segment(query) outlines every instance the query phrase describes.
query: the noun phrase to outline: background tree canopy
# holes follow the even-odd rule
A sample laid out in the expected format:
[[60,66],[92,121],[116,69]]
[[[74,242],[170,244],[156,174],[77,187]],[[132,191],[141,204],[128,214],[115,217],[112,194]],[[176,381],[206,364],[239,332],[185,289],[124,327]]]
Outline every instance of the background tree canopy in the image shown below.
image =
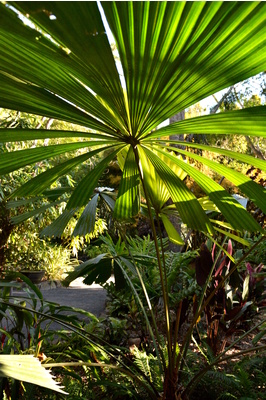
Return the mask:
[[[184,224],[194,229],[214,233],[213,224],[205,213],[204,203],[199,201],[180,178],[180,171],[184,171],[196,182],[223,215],[233,229],[258,231],[262,228],[237,201],[219,184],[192,166],[191,161],[201,163],[232,182],[242,194],[248,197],[266,213],[265,188],[235,170],[203,157],[189,149],[209,150],[265,170],[265,161],[248,155],[187,141],[185,149],[178,149],[183,159],[169,153],[180,142],[171,140],[172,135],[185,134],[266,136],[266,117],[264,105],[184,120],[156,130],[160,123],[203,98],[266,69],[266,28],[265,24],[266,6],[264,2],[105,2],[99,5],[95,2],[10,2],[0,4],[0,106],[70,122],[89,128],[90,131],[45,130],[4,128],[0,130],[1,143],[52,138],[65,138],[69,142],[54,144],[1,154],[0,174],[6,174],[30,164],[67,154],[61,162],[29,180],[12,194],[13,198],[40,195],[63,175],[96,155],[103,155],[89,172],[84,175],[67,200],[66,209],[57,222],[57,235],[61,232],[77,210],[88,203],[101,176],[112,160],[117,158],[123,172],[114,212],[115,218],[129,218],[138,214],[140,203],[140,183],[157,214],[161,212],[162,201],[171,198]],[[106,33],[103,13],[114,36],[119,59],[114,54]],[[78,231],[85,234],[89,216],[88,208],[85,208],[78,223]],[[87,150],[78,155],[74,152],[79,149]],[[25,17],[32,22],[25,25]],[[82,136],[83,141],[72,141]]]

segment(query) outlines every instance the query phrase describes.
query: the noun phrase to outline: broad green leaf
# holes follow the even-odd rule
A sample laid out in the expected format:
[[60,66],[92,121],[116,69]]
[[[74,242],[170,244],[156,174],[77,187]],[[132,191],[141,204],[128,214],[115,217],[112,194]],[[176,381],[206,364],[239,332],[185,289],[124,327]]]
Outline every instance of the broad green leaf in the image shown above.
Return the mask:
[[6,205],[7,209],[11,209],[30,204],[40,200],[49,199],[50,201],[54,201],[64,194],[69,193],[74,190],[72,189],[74,188],[67,186],[69,187],[65,187],[61,186],[63,187],[59,187],[52,189],[51,189],[44,191],[43,196],[39,196],[33,197],[27,199],[11,200],[7,201]]
[[[67,14],[68,7],[73,10],[72,4],[65,8],[60,2],[44,3],[43,8],[28,2],[14,3],[23,13],[27,14],[60,44],[52,43],[38,31],[24,27],[20,20],[15,23],[10,11],[3,7],[4,17],[8,20],[3,28],[2,49],[4,62],[2,67],[6,72],[19,78],[22,73],[30,76],[33,83],[44,86],[43,76],[52,70],[48,80],[48,85],[53,85],[52,93],[56,93],[74,103],[75,92],[71,89],[75,82],[82,92],[81,82],[97,94],[109,105],[104,112],[93,93],[88,91],[83,107],[90,106],[90,114],[96,111],[99,117],[112,119],[110,112],[111,100],[117,102],[113,108],[117,119],[117,128],[124,132],[129,131],[139,136],[141,131],[148,133],[151,129],[170,116],[212,93],[257,73],[265,68],[266,57],[263,48],[265,41],[265,4],[252,2],[247,3],[157,2],[103,2],[102,6],[115,38],[125,78],[127,92],[125,98],[106,37],[98,32],[105,32],[96,3],[90,2],[78,5],[73,14]],[[22,66],[16,64],[16,51],[24,52],[20,57]],[[75,38],[69,36],[69,26],[76,30]],[[39,70],[37,69],[36,60],[47,63]],[[58,15],[52,22],[49,17],[55,11]],[[89,51],[81,51],[81,42]],[[63,70],[63,78],[57,71]],[[32,68],[27,68],[30,59]],[[98,113],[96,103],[100,108]]]
[[58,392],[67,395],[68,393],[64,392],[59,385],[53,378],[49,371],[42,366],[38,359],[31,355],[6,355],[0,354],[0,376],[5,377],[10,377],[19,381],[24,381],[32,384],[41,386]]
[[[253,166],[262,170],[266,171],[266,161],[249,155],[240,153],[217,147],[212,147],[207,145],[191,143],[192,142],[185,142],[172,140],[170,139],[169,141],[165,139],[161,141],[164,142],[169,143],[170,146],[174,144],[180,145],[182,146],[186,145],[188,147],[194,148],[211,152],[218,153],[237,160],[242,161],[242,162]],[[159,142],[157,139],[156,143],[158,144]]]
[[219,210],[215,204],[210,200],[208,196],[205,197],[199,198],[198,199],[198,200],[204,210],[208,212],[214,212],[212,211],[219,212]]
[[[63,45],[64,49],[54,43],[47,46],[47,38],[40,31],[35,31],[35,35],[28,36],[26,41],[27,51],[25,47],[25,37],[15,31],[11,32],[5,27],[0,28],[1,41],[0,56],[8,60],[8,69],[3,66],[2,71],[11,74],[17,78],[41,86],[76,105],[81,109],[96,114],[105,123],[110,125],[121,118],[121,114],[113,115],[116,107],[110,94],[110,86],[115,90],[120,109],[123,107],[122,96],[122,90],[119,77],[108,41],[104,31],[100,14],[96,3],[91,1],[90,5],[80,6],[80,14],[75,24],[80,37],[75,37],[75,42],[81,45],[81,39],[83,35],[83,46],[90,49],[89,53],[93,50],[94,64],[87,60],[84,47],[82,60],[73,53],[74,47],[70,53],[67,45]],[[63,6],[58,2],[53,4],[52,8],[57,8],[59,21],[64,21],[60,28],[65,24],[65,32],[61,32],[66,40],[70,25],[66,25],[67,19],[72,19],[78,10],[74,5]],[[32,3],[38,9],[33,9],[33,18],[43,17],[51,23],[46,9],[47,4],[43,4],[43,10],[41,4]],[[104,56],[100,53],[96,53],[95,45],[106,49],[102,66],[107,65],[104,69],[95,64],[98,59]],[[96,94],[103,93],[105,97],[105,101],[110,100],[110,107],[105,107]],[[99,68],[97,72],[106,73],[106,77],[102,76],[100,82],[95,75],[95,68]],[[9,13],[5,13],[5,18],[8,27]],[[84,26],[82,28],[80,15],[83,15]],[[89,117],[92,123],[97,124],[96,119]],[[66,14],[67,8],[71,8],[70,14]],[[54,26],[58,24],[57,20],[50,25]],[[8,43],[13,42],[12,50]],[[72,67],[73,58],[76,69]],[[19,56],[20,63],[15,63]],[[85,71],[83,63],[87,63]],[[28,8],[25,2],[23,7]],[[98,33],[94,35],[95,28]],[[106,58],[110,58],[108,64]],[[97,89],[95,94],[93,88]],[[97,81],[98,86],[94,85]],[[96,17],[97,22],[95,27]]]
[[127,158],[128,150],[128,146],[124,148],[117,154],[117,161],[119,166],[121,170],[122,171],[123,171],[126,158]]
[[127,283],[120,265],[122,264],[115,262],[114,263],[114,272],[115,286],[117,290],[125,289],[126,286],[127,288]]
[[95,194],[90,201],[89,201],[77,223],[73,233],[73,236],[84,236],[89,233],[93,232],[95,227],[96,211],[99,194]]
[[128,258],[121,256],[115,260],[122,270],[121,266],[121,262],[130,270],[133,275],[133,276],[137,277],[138,276],[137,273],[135,266]]
[[232,226],[228,223],[223,221],[211,219],[211,223],[212,221],[213,223],[222,227],[226,229],[233,230],[234,230]]
[[41,197],[33,197],[35,198],[25,199],[15,200],[11,200],[7,201],[6,206],[7,209],[14,209],[23,206],[28,205],[36,201],[41,199]]
[[[75,137],[91,139],[95,140],[96,139],[101,140],[101,144],[105,145],[106,144],[111,144],[108,142],[109,136],[102,133],[98,134],[90,132],[74,131],[58,130],[36,129],[32,129],[22,128],[24,129],[0,128],[0,143],[14,142],[18,141],[35,140],[43,140],[47,138],[71,138]],[[90,146],[93,146],[94,142],[90,142]]]
[[51,158],[69,151],[73,151],[78,149],[85,148],[90,146],[90,142],[77,142],[79,143],[74,143],[35,148],[23,150],[1,154],[0,165],[0,174],[6,174],[15,170],[23,167],[30,164],[38,162],[44,159]]
[[73,191],[73,188],[68,186],[66,187],[63,186],[55,188],[51,189],[48,189],[43,192],[43,196],[44,196],[49,199],[53,201],[54,200],[55,200],[59,197],[67,193],[69,193]]
[[[225,166],[216,162],[187,151],[179,149],[179,152],[208,166],[209,167],[220,174],[222,176],[224,176],[238,187],[241,192],[242,192],[256,204],[266,213],[266,192],[265,188],[259,185],[253,181],[247,176],[242,174],[235,170]],[[187,169],[191,170],[189,166]],[[186,167],[183,168],[186,170]]]
[[[123,119],[126,115],[123,93],[118,72],[116,67],[114,58],[111,50],[98,6],[96,2],[65,3],[59,2],[11,2],[14,6],[26,15],[26,14],[45,32],[49,34],[64,48],[71,50],[67,55],[63,54],[62,60],[59,57],[63,51],[59,48],[53,50],[57,50],[57,57],[66,70],[78,74],[78,78],[87,86],[89,87],[114,110],[120,110],[116,113],[116,117]],[[38,42],[39,47],[38,51],[43,51],[41,44],[43,37]],[[50,15],[54,16],[53,20],[50,19]]]
[[143,173],[145,178],[145,182],[152,205],[156,213],[160,213],[166,202],[170,199],[170,195],[168,190],[162,179],[158,175],[151,162],[146,162],[146,164],[142,158],[142,163]]
[[100,193],[100,195],[103,199],[106,204],[107,204],[111,211],[112,210],[113,212],[115,205],[115,200],[111,197],[108,195],[104,193]]
[[77,267],[72,271],[68,273],[67,277],[64,279],[63,284],[65,286],[69,286],[69,285],[71,282],[79,277],[84,276],[86,270],[90,268],[92,264],[93,265],[96,265],[104,259],[104,258],[107,254],[105,253],[103,253],[92,259],[90,259],[84,262]]
[[61,237],[62,234],[65,228],[71,219],[75,214],[77,212],[77,208],[73,209],[65,209],[59,217],[48,226],[40,232],[41,237],[46,237],[44,236],[53,237]]
[[[241,230],[245,230],[262,231],[261,227],[242,206],[221,186],[209,177],[205,175],[191,166],[175,157],[168,155],[169,158],[180,167],[186,171],[209,196],[211,200],[215,203],[224,216],[226,217],[228,222],[232,225],[234,229]],[[162,150],[159,150],[159,152],[166,153]]]
[[[265,106],[259,106],[240,110],[230,111],[187,119],[173,123],[170,125],[162,128],[146,136],[149,138],[159,138],[163,136],[168,136],[180,134],[230,134],[266,137],[266,128],[265,126],[266,110]],[[196,147],[199,145],[189,144],[192,147]],[[222,148],[221,151],[225,151]]]
[[107,167],[108,165],[124,145],[120,145],[113,151],[101,161],[98,163],[96,167],[88,173],[78,185],[72,195],[67,205],[67,209],[71,209],[76,207],[80,207],[86,205],[94,189],[97,185],[99,179],[103,172]]
[[20,187],[12,193],[12,197],[19,197],[29,195],[34,196],[32,195],[40,194],[55,181],[75,167],[86,161],[90,158],[103,151],[110,148],[110,146],[105,147],[94,150],[73,158],[54,167],[49,169],[46,171],[33,178]]
[[[213,232],[211,224],[197,200],[174,171],[179,166],[197,181],[234,227],[251,230],[257,229],[253,221],[244,214],[237,204],[205,176],[198,174],[194,168],[176,162],[163,152],[158,157],[156,139],[177,134],[241,134],[265,137],[266,122],[265,107],[259,107],[186,120],[155,131],[159,123],[211,94],[237,83],[266,69],[266,4],[262,2],[101,2],[24,2],[0,3],[0,85],[1,89],[0,106],[70,122],[92,129],[94,133],[81,133],[80,137],[106,140],[104,146],[115,145],[115,150],[83,178],[73,193],[67,206],[69,210],[82,206],[86,206],[102,173],[110,161],[117,157],[122,166],[124,162],[121,150],[138,149],[144,163],[148,160],[165,186],[164,191],[172,197],[184,222],[196,229]],[[69,152],[73,144],[16,152],[14,157],[2,153],[0,161],[0,174],[8,173],[29,164]],[[133,170],[129,167],[121,183],[119,195],[120,201],[115,211],[120,216],[132,214],[134,185],[127,180]],[[18,194],[25,196],[36,191],[34,184],[39,183],[42,191],[79,160],[69,158],[69,163],[48,172],[44,177],[27,184]],[[230,176],[231,181],[260,207],[265,203],[265,195],[262,189],[241,178],[233,171]],[[24,133],[4,130],[0,135],[5,143],[10,133],[10,140],[31,140],[44,138],[45,132],[28,131]],[[118,57],[117,61],[108,40],[104,20],[105,16],[114,36]],[[35,24],[28,26],[8,5],[16,7]],[[265,162],[240,155],[238,160],[262,167]],[[64,137],[63,132],[48,131],[47,137]],[[145,173],[146,186],[155,179]],[[234,157],[232,153],[221,150],[221,154]],[[128,197],[132,204],[122,201]],[[71,132],[66,132],[65,137],[71,137]]]
[[156,213],[160,213],[166,202],[169,200],[170,196],[169,192],[163,181],[157,173],[151,162],[147,159],[142,158],[141,163],[145,180],[146,187],[147,187],[150,199],[151,199],[152,205]]
[[130,218],[137,215],[139,211],[140,205],[140,187],[139,189],[140,181],[138,167],[136,163],[134,153],[131,146],[128,152],[126,160],[124,165],[122,178],[119,187],[119,189],[115,205],[114,214],[115,218],[123,219],[124,218]]
[[[34,114],[41,115],[51,118],[55,118],[61,120],[81,125],[104,132],[114,134],[113,130],[99,121],[95,120],[88,115],[82,112],[77,108],[71,105],[44,88],[28,84],[20,80],[14,79],[0,72],[0,84],[1,90],[0,107],[3,107],[14,110],[18,110]],[[13,39],[9,42],[13,44]],[[0,32],[0,39],[1,37],[1,30]]]
[[141,137],[156,127],[159,123],[180,111],[219,90],[248,77],[251,71],[253,75],[263,70],[266,64],[266,55],[263,49],[265,45],[265,26],[266,8],[264,3],[211,2],[103,2],[102,5],[112,32],[115,38],[125,77],[129,106],[132,134]]
[[[173,172],[171,168],[162,161],[159,157],[146,147],[144,150],[138,147],[140,162],[142,163],[146,162],[146,158],[148,157],[155,169],[167,188],[183,222],[193,229],[200,229],[198,230],[213,232],[212,226],[205,213],[198,202],[195,196],[189,190],[179,177]],[[145,175],[144,180],[145,182]]]
[[98,284],[104,284],[111,277],[112,269],[112,260],[108,258],[104,259],[96,265],[95,266],[91,266],[90,271],[87,267],[86,271],[86,275],[85,278],[83,282],[89,285],[94,283],[94,282]]
[[41,207],[35,209],[31,211],[18,215],[11,218],[11,223],[15,225],[17,225],[27,220],[28,219],[33,217],[39,214],[44,212],[48,209],[57,205],[61,203],[63,200],[62,201],[52,202],[54,203],[49,203]]
[[[240,243],[245,246],[250,247],[251,245],[249,241],[242,238],[234,234],[227,231],[225,231],[221,229],[214,226],[214,229],[218,232],[223,234],[229,238],[239,243]],[[218,220],[215,223],[220,225]],[[214,222],[213,219],[212,222]]]
[[180,245],[184,244],[184,242],[173,225],[170,221],[167,216],[162,213],[161,212],[160,217],[163,223],[167,233],[170,241],[178,245]]
[[[174,173],[182,180],[183,180],[186,178],[187,174],[184,170],[176,165],[173,164],[170,159],[169,160],[167,153],[165,156],[162,154],[160,154],[160,158],[169,166],[170,166]],[[177,155],[176,153],[172,151],[172,153],[170,150],[169,154],[181,160],[183,160],[182,156],[181,155]]]
[[[152,163],[145,157],[141,159],[141,166],[145,180],[145,184],[153,207],[156,213],[159,214],[162,210],[165,205],[165,203],[169,200],[170,196],[169,192],[166,186],[163,181],[157,173]],[[172,171],[177,175],[179,179],[183,180],[186,175],[181,168],[171,164]],[[163,160],[169,166],[169,160],[166,156]]]

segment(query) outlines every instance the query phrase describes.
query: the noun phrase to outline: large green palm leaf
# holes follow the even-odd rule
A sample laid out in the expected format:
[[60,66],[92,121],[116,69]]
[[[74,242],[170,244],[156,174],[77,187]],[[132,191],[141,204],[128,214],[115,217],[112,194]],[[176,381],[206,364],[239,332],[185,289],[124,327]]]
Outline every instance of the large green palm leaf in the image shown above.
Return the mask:
[[[102,173],[113,158],[123,151],[125,162],[115,213],[116,217],[129,217],[137,214],[139,205],[139,181],[150,183],[148,177],[150,164],[176,205],[181,217],[186,224],[197,229],[212,232],[213,228],[199,202],[175,173],[178,166],[191,176],[210,197],[234,228],[258,230],[258,226],[224,189],[183,162],[166,153],[158,145],[167,148],[167,143],[160,138],[181,133],[218,134],[237,134],[266,136],[266,115],[264,107],[196,118],[176,123],[155,132],[156,126],[179,111],[207,96],[266,69],[266,4],[262,2],[102,2],[102,12],[96,2],[10,2],[7,6],[0,3],[0,106],[72,122],[90,128],[92,132],[73,132],[73,137],[86,137],[87,141],[27,150],[19,154],[24,157],[17,157],[15,153],[6,153],[0,162],[0,174],[76,149],[96,146],[96,150],[89,149],[85,155],[72,158],[40,175],[17,191],[14,196],[36,195],[38,186],[42,192],[62,175],[94,155],[108,150],[108,154],[84,177],[71,195],[63,221],[63,226],[78,207],[83,207],[88,203]],[[14,131],[2,129],[0,133],[0,142],[23,140],[48,137],[69,138],[72,132]],[[266,203],[264,189],[256,187],[233,171],[228,169],[228,178],[260,206]],[[114,37],[120,60],[116,61],[107,37],[101,13],[105,15]],[[30,27],[17,17],[10,4],[36,24]],[[221,174],[226,174],[225,168],[205,160],[201,161]],[[239,155],[240,161],[252,164],[251,156]],[[259,167],[265,169],[265,162],[254,160],[254,165],[259,162]],[[228,157],[234,157],[233,152],[228,152]],[[183,150],[185,157],[190,154]]]

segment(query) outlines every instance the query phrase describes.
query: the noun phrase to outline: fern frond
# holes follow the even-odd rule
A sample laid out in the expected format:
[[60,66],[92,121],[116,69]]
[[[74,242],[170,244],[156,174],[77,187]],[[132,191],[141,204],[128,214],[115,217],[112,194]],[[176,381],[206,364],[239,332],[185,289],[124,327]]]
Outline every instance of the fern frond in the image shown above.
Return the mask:
[[148,354],[144,351],[139,350],[136,346],[132,351],[132,352],[134,356],[135,357],[134,362],[138,367],[147,377],[154,385],[160,392],[162,389],[163,379],[160,373],[159,363],[157,357],[153,356],[152,354]]
[[219,400],[230,400],[234,399],[239,400],[237,397],[230,393],[226,392],[227,393],[223,393],[216,399]]
[[215,359],[215,356],[211,347],[212,346],[209,346],[207,342],[204,342],[204,346],[206,347],[207,354],[206,354],[208,361],[208,363],[212,363]]
[[241,385],[243,389],[244,393],[250,393],[250,392],[252,388],[252,382],[251,382],[249,373],[245,370],[243,366],[239,365],[238,364],[237,372],[237,376]]
[[153,381],[150,367],[150,360],[153,356],[154,359],[154,356],[152,355],[147,355],[147,353],[143,351],[140,351],[135,345],[133,352],[133,354],[135,357],[134,363],[138,366],[141,371],[142,372],[149,378],[151,382]]

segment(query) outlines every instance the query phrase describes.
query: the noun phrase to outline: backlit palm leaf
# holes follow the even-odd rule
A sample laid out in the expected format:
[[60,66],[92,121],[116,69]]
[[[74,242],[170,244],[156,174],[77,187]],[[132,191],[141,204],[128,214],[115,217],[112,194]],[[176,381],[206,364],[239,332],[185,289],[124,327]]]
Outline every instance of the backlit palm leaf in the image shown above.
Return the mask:
[[[184,223],[195,229],[213,232],[213,227],[200,203],[188,189],[175,171],[178,166],[196,181],[224,215],[228,223],[237,229],[258,230],[258,226],[223,188],[192,168],[189,164],[166,153],[167,143],[162,137],[169,136],[180,134],[230,134],[266,136],[266,119],[265,106],[186,120],[158,130],[153,130],[163,121],[205,97],[258,73],[266,69],[266,3],[257,2],[103,2],[99,5],[95,2],[56,2],[12,2],[0,5],[0,106],[72,122],[90,128],[91,132],[73,132],[72,137],[86,137],[87,142],[68,143],[6,154],[0,160],[0,173],[4,174],[29,164],[67,152],[69,160],[38,176],[17,191],[14,196],[37,195],[36,185],[43,191],[63,175],[98,152],[101,141],[105,157],[81,181],[71,195],[59,228],[50,227],[60,233],[76,208],[86,206],[101,175],[114,157],[123,158],[124,166],[115,213],[118,218],[135,216],[138,211],[140,178],[149,185],[149,164],[158,175],[165,191],[163,198],[171,196]],[[70,138],[71,132],[20,131],[1,129],[0,142],[37,139],[49,137]],[[260,207],[266,203],[264,190],[231,169],[226,176]],[[120,58],[116,61],[107,37],[102,15],[104,13],[113,34]],[[219,173],[226,175],[226,168],[183,150],[179,152],[188,158],[194,157]],[[265,169],[265,162],[240,154],[239,160]],[[36,24],[30,26],[17,16],[11,5]],[[86,147],[90,150],[79,158],[68,152]],[[231,152],[221,150],[221,154],[238,158]],[[206,148],[192,143],[191,147]],[[94,144],[97,150],[91,150]]]
[[58,384],[53,378],[49,371],[44,368],[39,361],[39,360],[31,355],[6,355],[0,354],[0,377],[10,377],[17,380],[22,381],[28,382],[32,384],[39,385],[46,388],[56,391],[63,394],[67,394]]

